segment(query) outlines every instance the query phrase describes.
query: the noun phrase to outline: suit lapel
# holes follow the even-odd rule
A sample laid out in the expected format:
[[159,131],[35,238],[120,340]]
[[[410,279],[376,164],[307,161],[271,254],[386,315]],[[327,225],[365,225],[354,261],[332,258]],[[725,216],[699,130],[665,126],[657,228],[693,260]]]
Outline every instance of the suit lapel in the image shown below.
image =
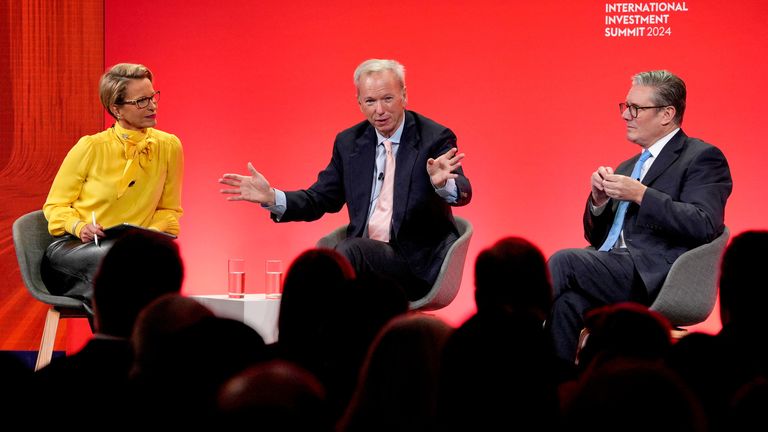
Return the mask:
[[683,147],[685,140],[687,137],[681,129],[664,147],[644,177],[642,183],[645,185],[649,185],[672,165],[678,158]]
[[375,168],[375,159],[377,139],[375,131],[373,127],[369,125],[364,133],[356,139],[354,148],[349,159],[350,181],[346,184],[349,188],[347,202],[350,203],[361,203],[360,207],[354,211],[357,224],[355,225],[364,227],[368,216],[368,212],[371,200],[372,185]]
[[419,146],[421,138],[416,127],[414,117],[409,111],[405,111],[405,124],[398,150],[396,164],[393,209],[393,216],[392,220],[394,232],[398,232],[400,225],[404,218],[405,211],[408,205],[407,199],[411,196],[410,190],[413,171],[418,158]]

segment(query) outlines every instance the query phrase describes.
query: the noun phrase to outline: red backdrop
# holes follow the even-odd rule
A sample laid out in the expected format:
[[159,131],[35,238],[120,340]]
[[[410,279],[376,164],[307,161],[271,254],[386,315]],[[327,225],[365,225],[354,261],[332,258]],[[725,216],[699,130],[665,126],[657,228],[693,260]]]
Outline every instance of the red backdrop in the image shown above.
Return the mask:
[[[768,46],[768,2],[743,0],[726,4],[713,0],[697,0],[675,3],[680,9],[651,12],[618,10],[605,1],[392,1],[375,8],[370,3],[336,0],[323,2],[231,1],[105,1],[105,66],[124,61],[145,63],[156,75],[155,88],[162,91],[157,127],[180,136],[186,155],[181,242],[187,273],[184,292],[196,294],[225,292],[227,257],[246,258],[249,292],[261,291],[265,259],[281,259],[287,264],[326,232],[347,221],[345,210],[312,223],[274,224],[256,204],[225,202],[216,181],[224,172],[245,172],[249,160],[277,187],[290,190],[309,186],[328,161],[335,133],[363,119],[356,103],[351,74],[358,63],[367,58],[396,58],[406,66],[410,108],[454,129],[466,158],[463,166],[474,187],[474,202],[454,212],[472,221],[475,228],[458,299],[436,314],[457,325],[473,312],[473,264],[478,252],[503,236],[520,235],[538,244],[547,257],[560,248],[583,246],[581,214],[591,172],[599,165],[616,165],[639,150],[626,141],[617,103],[623,101],[635,71],[664,68],[681,75],[689,87],[688,109],[683,127],[687,133],[721,147],[730,161],[735,187],[725,217],[734,234],[753,228],[766,229],[768,205],[759,164],[768,159],[760,125],[764,123],[768,65],[762,56]],[[720,324],[716,313],[698,329],[715,332]],[[650,16],[660,23],[651,25],[626,24]],[[660,3],[635,2],[650,8]]]

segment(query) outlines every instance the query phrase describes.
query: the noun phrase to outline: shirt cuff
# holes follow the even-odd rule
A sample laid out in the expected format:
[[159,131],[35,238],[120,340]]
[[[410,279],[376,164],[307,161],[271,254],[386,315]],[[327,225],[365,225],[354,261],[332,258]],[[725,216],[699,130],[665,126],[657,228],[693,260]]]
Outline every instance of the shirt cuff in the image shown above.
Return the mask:
[[605,201],[607,202],[600,206],[595,206],[590,199],[589,203],[589,207],[591,212],[593,216],[597,216],[601,215],[607,206],[610,201],[611,200]]
[[275,205],[269,206],[262,204],[261,207],[268,210],[275,215],[276,220],[279,221],[284,214],[287,208],[287,201],[286,196],[284,192],[278,189],[274,188],[275,196]]
[[80,234],[86,223],[83,222],[79,220],[76,220],[72,225],[72,229],[71,233],[75,236],[79,238],[80,238]]
[[453,203],[457,202],[458,194],[458,190],[456,184],[455,179],[448,179],[445,185],[441,188],[434,187],[435,191],[438,195],[444,199],[449,203]]

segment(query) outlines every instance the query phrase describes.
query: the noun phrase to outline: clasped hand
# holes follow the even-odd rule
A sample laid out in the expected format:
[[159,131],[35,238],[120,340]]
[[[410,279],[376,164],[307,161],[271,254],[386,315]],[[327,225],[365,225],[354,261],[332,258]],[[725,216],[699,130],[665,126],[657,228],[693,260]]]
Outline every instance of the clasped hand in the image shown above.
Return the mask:
[[605,167],[601,166],[592,174],[591,179],[592,200],[594,205],[599,206],[604,204],[611,198],[623,201],[631,201],[640,204],[647,187],[637,180],[625,175],[615,174],[611,167]]

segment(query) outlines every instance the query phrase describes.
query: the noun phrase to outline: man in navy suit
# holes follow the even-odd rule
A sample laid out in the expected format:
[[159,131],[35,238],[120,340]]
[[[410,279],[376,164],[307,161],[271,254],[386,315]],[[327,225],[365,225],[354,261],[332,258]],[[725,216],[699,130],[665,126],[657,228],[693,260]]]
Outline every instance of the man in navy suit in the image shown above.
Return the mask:
[[[227,200],[246,200],[260,204],[271,212],[272,219],[277,222],[312,221],[329,212],[338,212],[346,203],[350,219],[346,237],[336,248],[348,258],[358,273],[376,272],[398,280],[404,287],[410,300],[414,300],[426,293],[433,283],[449,247],[458,237],[450,206],[464,206],[472,199],[471,186],[460,165],[465,154],[457,152],[456,137],[451,130],[415,112],[406,110],[407,96],[403,65],[393,60],[370,59],[360,64],[354,74],[359,107],[367,119],[339,133],[336,138],[330,162],[309,189],[286,192],[271,187],[267,180],[249,163],[250,176],[226,173],[218,182],[234,187],[220,192],[231,195]],[[385,179],[386,157],[385,140],[395,158],[391,215],[387,237],[384,241],[370,238],[368,222],[375,212]]]
[[[625,101],[619,104],[622,117],[626,124],[628,140],[649,153],[647,160],[638,166],[638,180],[629,176],[641,156],[637,155],[620,164],[615,171],[610,166],[600,166],[591,176],[591,193],[587,201],[583,219],[585,237],[594,248],[561,250],[550,257],[549,264],[554,292],[554,303],[547,325],[552,333],[558,357],[573,364],[585,312],[598,306],[625,301],[634,301],[649,305],[657,295],[673,262],[684,252],[713,240],[723,232],[725,204],[732,190],[732,179],[726,158],[719,149],[698,139],[690,138],[680,129],[686,104],[686,87],[681,79],[667,71],[649,71],[635,75]],[[628,203],[623,223],[617,225],[615,242],[608,237],[621,201]]]

